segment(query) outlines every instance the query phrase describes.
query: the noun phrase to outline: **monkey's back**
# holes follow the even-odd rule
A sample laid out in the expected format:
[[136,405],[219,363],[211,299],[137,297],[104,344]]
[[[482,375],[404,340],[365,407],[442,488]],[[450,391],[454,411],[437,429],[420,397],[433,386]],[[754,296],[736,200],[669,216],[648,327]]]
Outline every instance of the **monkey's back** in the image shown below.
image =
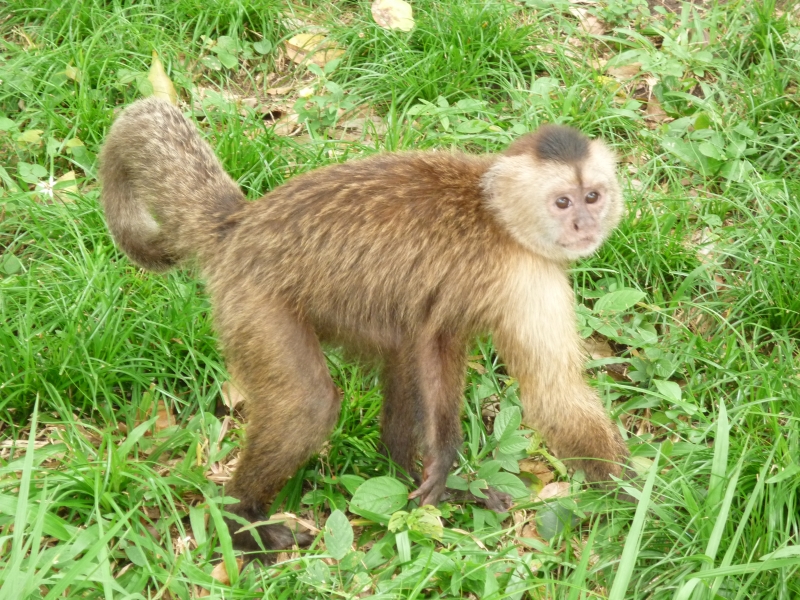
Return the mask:
[[420,326],[458,330],[482,330],[487,299],[495,296],[499,270],[505,268],[502,258],[518,249],[487,210],[480,181],[493,159],[441,152],[386,155],[335,165],[295,177],[237,213],[208,274],[214,296],[258,292],[266,302],[280,302],[310,322],[320,337],[340,342],[355,341],[379,346]]

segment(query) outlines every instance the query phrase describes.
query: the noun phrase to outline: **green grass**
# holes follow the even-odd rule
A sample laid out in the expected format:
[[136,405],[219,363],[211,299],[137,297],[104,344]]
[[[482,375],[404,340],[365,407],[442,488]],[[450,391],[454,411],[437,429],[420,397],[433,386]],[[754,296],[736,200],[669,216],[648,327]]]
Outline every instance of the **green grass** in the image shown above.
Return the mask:
[[[589,6],[589,13],[607,21],[604,35],[589,36],[564,1],[413,2],[417,27],[410,34],[384,30],[373,23],[367,2],[204,1],[11,1],[0,7],[0,598],[192,598],[205,589],[215,598],[505,598],[791,599],[800,597],[800,355],[800,95],[800,14],[791,2],[688,3],[676,13],[644,9],[642,1],[612,0]],[[643,476],[639,505],[624,504],[571,480],[567,499],[533,501],[543,481],[521,473],[530,492],[507,517],[471,505],[441,504],[443,530],[361,517],[356,489],[364,481],[406,481],[378,451],[380,388],[374,373],[330,352],[329,368],[345,394],[341,416],[326,446],[289,482],[274,504],[324,529],[313,546],[266,569],[246,568],[228,584],[211,575],[220,560],[233,565],[226,534],[217,529],[223,503],[221,485],[242,442],[240,417],[217,409],[227,374],[215,341],[202,284],[192,270],[155,275],[139,271],[112,244],[100,212],[94,160],[116,109],[147,92],[152,50],[157,50],[182,100],[229,170],[253,199],[298,172],[382,150],[458,147],[473,151],[497,151],[517,135],[548,121],[566,122],[609,141],[622,158],[620,172],[630,209],[619,230],[597,255],[573,268],[581,331],[611,349],[615,357],[592,360],[589,373],[642,465],[657,461]],[[463,417],[465,436],[458,473],[475,477],[512,476],[515,461],[496,472],[498,435],[487,415],[514,408],[515,391],[487,340],[478,340],[472,353]],[[325,71],[288,62],[279,48],[296,33],[320,30],[346,53]],[[570,481],[533,433],[526,453],[559,481]],[[274,131],[266,112],[299,113],[300,135],[288,138]],[[40,186],[73,170],[78,190],[46,195]],[[380,129],[348,125],[368,111],[380,118]],[[641,64],[629,80],[602,66]],[[623,290],[639,290],[638,303],[611,302]],[[353,549],[334,544],[353,527]]]

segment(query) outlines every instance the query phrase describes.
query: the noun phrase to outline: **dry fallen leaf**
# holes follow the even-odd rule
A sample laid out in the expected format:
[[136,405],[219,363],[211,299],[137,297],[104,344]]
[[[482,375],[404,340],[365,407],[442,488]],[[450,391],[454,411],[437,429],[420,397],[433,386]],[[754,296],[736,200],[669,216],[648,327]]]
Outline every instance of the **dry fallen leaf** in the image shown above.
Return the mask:
[[520,471],[532,474],[541,482],[546,485],[550,483],[554,478],[554,473],[547,464],[539,460],[527,458],[519,462]]
[[303,519],[292,513],[288,512],[274,513],[268,520],[270,522],[277,522],[287,527],[295,533],[302,533],[304,529],[318,535],[321,530],[314,525],[314,523],[306,519]]
[[537,539],[547,544],[547,541],[539,535],[535,525],[535,521],[531,520],[522,527],[519,537]]
[[600,20],[588,11],[588,9],[577,7],[570,7],[569,12],[578,18],[581,28],[586,33],[590,35],[601,35],[605,33],[605,26]]
[[175,425],[175,421],[174,416],[171,411],[166,405],[165,401],[162,399],[158,400],[157,418],[155,424],[155,430],[158,432]]
[[287,94],[292,91],[293,87],[291,86],[283,86],[275,88],[269,88],[265,91],[269,95],[273,95],[282,96]]
[[285,42],[286,52],[289,59],[298,64],[309,61],[320,67],[324,67],[330,61],[340,57],[344,54],[344,50],[340,49],[323,35],[318,33],[302,33],[294,36]]
[[380,26],[386,29],[395,29],[403,31],[411,31],[415,25],[411,5],[403,0],[375,0],[371,7],[371,13],[376,23]]
[[147,78],[153,86],[153,96],[169,102],[176,106],[177,102],[177,93],[171,81],[167,75],[156,51],[152,50],[152,63]]
[[645,119],[648,123],[648,126],[652,128],[666,121],[671,120],[658,101],[655,97],[651,97],[647,102],[645,113]]
[[600,338],[592,336],[584,340],[583,341],[584,348],[593,360],[598,360],[598,359],[614,357],[615,355],[607,339]]
[[277,135],[289,137],[297,133],[302,129],[298,122],[299,116],[295,112],[284,116],[274,122],[273,132]]
[[606,72],[611,76],[620,81],[628,80],[636,76],[639,72],[642,64],[638,62],[607,68]]
[[540,501],[554,498],[565,497],[569,495],[569,482],[554,482],[547,485],[537,494],[536,501]]
[[[224,561],[216,565],[212,571],[211,576],[225,586],[230,584],[230,577],[226,569]],[[236,558],[236,565],[238,570],[241,570],[244,561],[240,558]]]
[[229,381],[225,381],[222,385],[221,390],[221,394],[223,402],[228,409],[232,412],[237,406],[245,401],[243,394],[235,387],[233,383]]

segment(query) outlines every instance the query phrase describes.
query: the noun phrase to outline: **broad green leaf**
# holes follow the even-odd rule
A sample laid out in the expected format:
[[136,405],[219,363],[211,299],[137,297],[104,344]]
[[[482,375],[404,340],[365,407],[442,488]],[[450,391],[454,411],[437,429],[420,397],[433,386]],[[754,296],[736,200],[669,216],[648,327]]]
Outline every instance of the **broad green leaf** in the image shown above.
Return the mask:
[[2,259],[0,259],[0,270],[7,275],[13,275],[21,271],[23,266],[21,262],[14,254],[7,252],[2,255]]
[[519,452],[526,450],[530,443],[527,437],[522,432],[516,431],[511,435],[504,435],[498,445],[498,450],[502,453],[508,455],[513,455]]
[[499,472],[487,478],[487,481],[490,486],[501,492],[507,493],[516,499],[521,498],[526,498],[530,496],[530,492],[521,479],[510,473],[506,472]]
[[221,50],[216,54],[219,61],[224,67],[229,69],[233,69],[238,66],[238,61],[237,57],[233,54]]
[[201,61],[205,66],[213,70],[222,70],[222,64],[220,60],[215,56],[209,55],[202,58]]
[[703,155],[719,160],[724,160],[725,156],[722,150],[713,144],[709,142],[703,142],[698,145],[698,149]]
[[205,507],[203,505],[189,507],[189,515],[193,536],[198,545],[204,544],[207,540],[205,520]]
[[395,537],[398,553],[398,558],[400,563],[408,563],[411,559],[410,543],[408,531],[400,531]]
[[239,51],[238,42],[234,38],[224,35],[219,37],[216,41],[216,45],[212,47],[212,50],[218,53],[225,52],[225,53],[234,54]]
[[495,460],[491,460],[483,463],[480,467],[477,473],[477,478],[482,479],[487,479],[493,475],[499,472],[501,468],[501,463]]
[[489,487],[487,481],[483,479],[477,479],[469,482],[469,491],[474,495],[480,498],[486,498],[486,494],[482,491]]
[[595,304],[593,312],[597,313],[610,312],[622,312],[629,309],[646,297],[646,293],[639,290],[627,288],[604,294]]
[[443,528],[441,520],[441,513],[435,506],[425,505],[412,510],[408,517],[406,522],[409,530],[417,532],[432,538],[441,540],[443,532]]
[[142,567],[149,567],[147,559],[142,549],[134,545],[130,545],[125,548],[125,553],[128,558],[131,562],[137,566]]
[[357,489],[350,503],[350,511],[378,522],[388,522],[390,515],[406,506],[408,494],[406,486],[393,477],[384,476],[367,480]]
[[653,382],[660,393],[666,397],[671,403],[680,403],[682,399],[682,392],[680,387],[676,382],[659,380],[654,379]]
[[491,125],[485,121],[477,120],[470,120],[459,123],[455,130],[459,133],[472,134],[480,133],[484,131]]
[[497,415],[494,422],[494,436],[498,441],[502,439],[507,431],[509,436],[518,429],[521,423],[521,414],[519,408],[515,406],[511,406],[500,411]]
[[324,533],[325,546],[328,552],[334,559],[339,560],[349,553],[352,548],[354,536],[352,527],[344,513],[339,510],[334,510],[326,521]]
[[555,501],[538,510],[536,514],[536,528],[541,537],[547,540],[551,540],[555,537],[560,534],[569,526],[573,526],[579,522],[579,518],[570,510]]
[[273,46],[272,42],[266,39],[261,40],[253,43],[253,49],[260,54],[264,55],[268,54],[272,50]]
[[449,474],[446,481],[446,487],[452,489],[464,491],[468,490],[468,485],[467,481],[463,478],[457,475],[453,474]]

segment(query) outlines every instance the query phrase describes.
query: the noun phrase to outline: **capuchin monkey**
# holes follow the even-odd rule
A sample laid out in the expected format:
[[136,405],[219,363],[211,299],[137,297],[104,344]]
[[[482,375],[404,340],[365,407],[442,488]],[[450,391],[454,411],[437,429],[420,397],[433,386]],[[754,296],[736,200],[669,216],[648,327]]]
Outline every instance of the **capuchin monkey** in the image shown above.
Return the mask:
[[[584,380],[584,355],[576,327],[573,292],[565,269],[570,261],[592,254],[619,222],[624,207],[611,150],[569,127],[548,125],[513,142],[504,153],[476,156],[453,152],[388,153],[322,168],[293,178],[255,202],[248,202],[195,128],[176,107],[156,99],[144,99],[124,109],[111,128],[100,157],[101,198],[110,231],[119,246],[137,265],[160,272],[192,256],[199,263],[212,299],[215,324],[233,381],[245,396],[248,420],[246,445],[226,493],[239,500],[230,511],[250,522],[266,519],[265,508],[295,471],[320,448],[337,420],[341,395],[332,381],[320,343],[326,343],[380,358],[384,396],[381,437],[392,459],[415,478],[419,487],[409,495],[425,505],[438,503],[461,444],[460,414],[469,342],[476,336],[489,333],[510,374],[518,380],[525,420],[541,433],[551,450],[572,467],[582,469],[591,482],[622,475],[627,448],[594,391]],[[241,523],[227,522],[237,549],[272,550],[291,546],[295,538],[286,526],[271,523],[241,533]],[[489,505],[497,510],[508,510],[511,497],[491,490]]]

